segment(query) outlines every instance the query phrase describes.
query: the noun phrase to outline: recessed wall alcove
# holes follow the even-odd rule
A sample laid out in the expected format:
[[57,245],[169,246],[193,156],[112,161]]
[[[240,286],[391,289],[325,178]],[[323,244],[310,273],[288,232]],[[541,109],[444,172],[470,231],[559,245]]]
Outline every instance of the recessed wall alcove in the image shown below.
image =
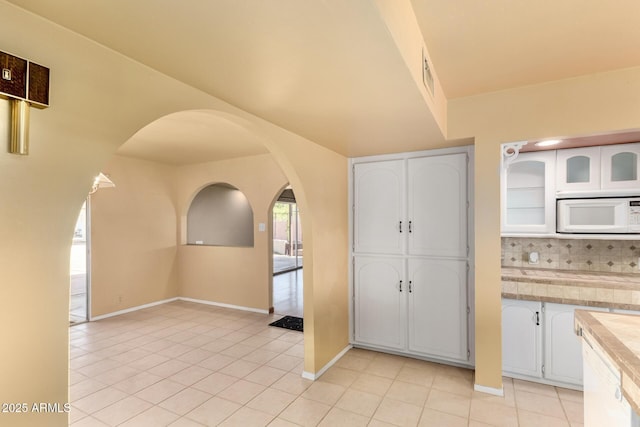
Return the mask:
[[247,198],[242,191],[226,183],[218,183],[204,187],[194,198],[189,208],[187,216],[187,244],[192,245],[224,246],[235,247],[254,247],[253,211]]

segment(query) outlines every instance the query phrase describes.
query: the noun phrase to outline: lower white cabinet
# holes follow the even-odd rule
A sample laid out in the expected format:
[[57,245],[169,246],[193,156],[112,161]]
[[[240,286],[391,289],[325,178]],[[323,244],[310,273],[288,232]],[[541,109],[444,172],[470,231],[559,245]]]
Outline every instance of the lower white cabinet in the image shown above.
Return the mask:
[[583,385],[583,366],[581,342],[579,337],[574,333],[574,310],[579,309],[601,311],[606,309],[573,305],[550,303],[545,303],[544,318],[545,352],[545,366],[544,375],[546,379],[576,385]]
[[442,358],[466,361],[468,356],[467,331],[468,320],[467,313],[466,262],[457,260],[442,260],[408,259],[409,282],[408,287],[408,350],[413,353],[423,354]]
[[406,348],[406,286],[404,282],[404,260],[400,258],[370,257],[355,257],[354,262],[354,322],[355,330],[354,339],[358,342],[399,350]]
[[503,299],[502,306],[502,353],[503,371],[507,374],[512,374],[535,377],[542,377],[542,344],[540,323],[542,307],[542,303],[533,301]]
[[503,299],[502,309],[503,341],[503,371],[505,375],[534,380],[538,379],[550,383],[568,386],[581,387],[583,382],[583,368],[581,342],[574,332],[574,310],[579,309],[602,311],[607,310],[593,307],[531,301]]
[[354,343],[414,355],[466,363],[470,355],[468,346],[467,269],[466,261],[442,259],[402,258],[355,256],[354,261]]

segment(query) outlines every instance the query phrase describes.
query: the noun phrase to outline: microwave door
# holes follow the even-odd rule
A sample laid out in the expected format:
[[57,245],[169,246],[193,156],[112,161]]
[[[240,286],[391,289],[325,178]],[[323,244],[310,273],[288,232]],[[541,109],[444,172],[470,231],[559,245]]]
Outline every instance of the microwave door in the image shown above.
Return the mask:
[[567,201],[559,206],[558,227],[558,232],[573,233],[628,233],[627,204],[619,201],[597,200],[598,201],[574,200],[572,201]]

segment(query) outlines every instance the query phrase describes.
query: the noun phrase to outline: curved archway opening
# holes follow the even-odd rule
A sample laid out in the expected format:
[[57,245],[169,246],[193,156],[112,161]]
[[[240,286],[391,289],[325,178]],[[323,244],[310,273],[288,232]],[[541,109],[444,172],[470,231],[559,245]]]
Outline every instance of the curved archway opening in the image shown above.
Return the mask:
[[[99,291],[103,306],[95,310],[96,316],[173,298],[267,313],[272,306],[272,231],[271,211],[274,200],[288,184],[293,189],[305,240],[303,249],[296,239],[289,252],[305,254],[304,287],[299,294],[305,308],[304,355],[304,371],[309,379],[348,345],[347,266],[346,262],[347,222],[343,206],[346,202],[346,159],[299,137],[261,122],[218,110],[194,110],[171,114],[154,121],[170,120],[173,126],[186,126],[183,140],[174,141],[179,147],[168,148],[170,155],[158,156],[170,141],[161,136],[171,133],[173,141],[180,132],[169,133],[162,125],[150,136],[145,127],[124,144],[104,170],[118,182],[118,190],[97,195],[96,202],[103,205],[103,218],[111,227],[104,233],[111,242],[118,241],[118,232],[130,242],[125,248],[113,245],[109,249],[126,268],[117,268],[112,261],[101,267],[104,285]],[[227,183],[244,194],[253,210],[254,246],[227,247],[205,244],[205,239],[188,237],[189,208],[199,192],[212,183]],[[318,237],[321,269],[313,269],[313,220],[306,192],[307,185],[311,188],[322,220]],[[233,145],[245,139],[261,146],[260,150],[233,154],[233,149],[216,147],[216,142],[229,144],[230,137]],[[194,134],[196,126],[189,125],[188,118],[206,122],[210,116],[211,122],[202,126],[206,135]],[[134,206],[141,211],[135,219],[117,209]],[[148,281],[133,291],[126,275]],[[118,218],[122,231],[113,227],[113,218]],[[314,280],[328,285],[313,290]],[[105,243],[93,253],[98,260],[100,249],[109,246]],[[198,156],[180,154],[194,150],[198,152]],[[132,266],[132,258],[142,267]]]
[[272,295],[272,302],[273,312],[278,315],[286,315],[302,318],[304,305],[303,290],[303,261],[304,245],[300,211],[296,202],[295,194],[291,186],[287,185],[274,200],[270,209],[272,222],[272,260],[273,264]]

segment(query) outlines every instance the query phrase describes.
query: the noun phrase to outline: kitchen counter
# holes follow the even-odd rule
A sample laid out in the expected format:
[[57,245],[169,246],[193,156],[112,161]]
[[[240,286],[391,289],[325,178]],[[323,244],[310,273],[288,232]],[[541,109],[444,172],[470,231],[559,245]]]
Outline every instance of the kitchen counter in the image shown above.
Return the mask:
[[621,381],[622,393],[636,413],[640,413],[640,316],[624,314],[575,310],[575,329],[577,334],[583,336],[599,354],[609,360],[611,366],[619,370]]
[[640,311],[640,274],[624,273],[590,272],[543,269],[533,269],[502,267],[502,294],[503,298],[518,299],[608,308],[614,308]]

